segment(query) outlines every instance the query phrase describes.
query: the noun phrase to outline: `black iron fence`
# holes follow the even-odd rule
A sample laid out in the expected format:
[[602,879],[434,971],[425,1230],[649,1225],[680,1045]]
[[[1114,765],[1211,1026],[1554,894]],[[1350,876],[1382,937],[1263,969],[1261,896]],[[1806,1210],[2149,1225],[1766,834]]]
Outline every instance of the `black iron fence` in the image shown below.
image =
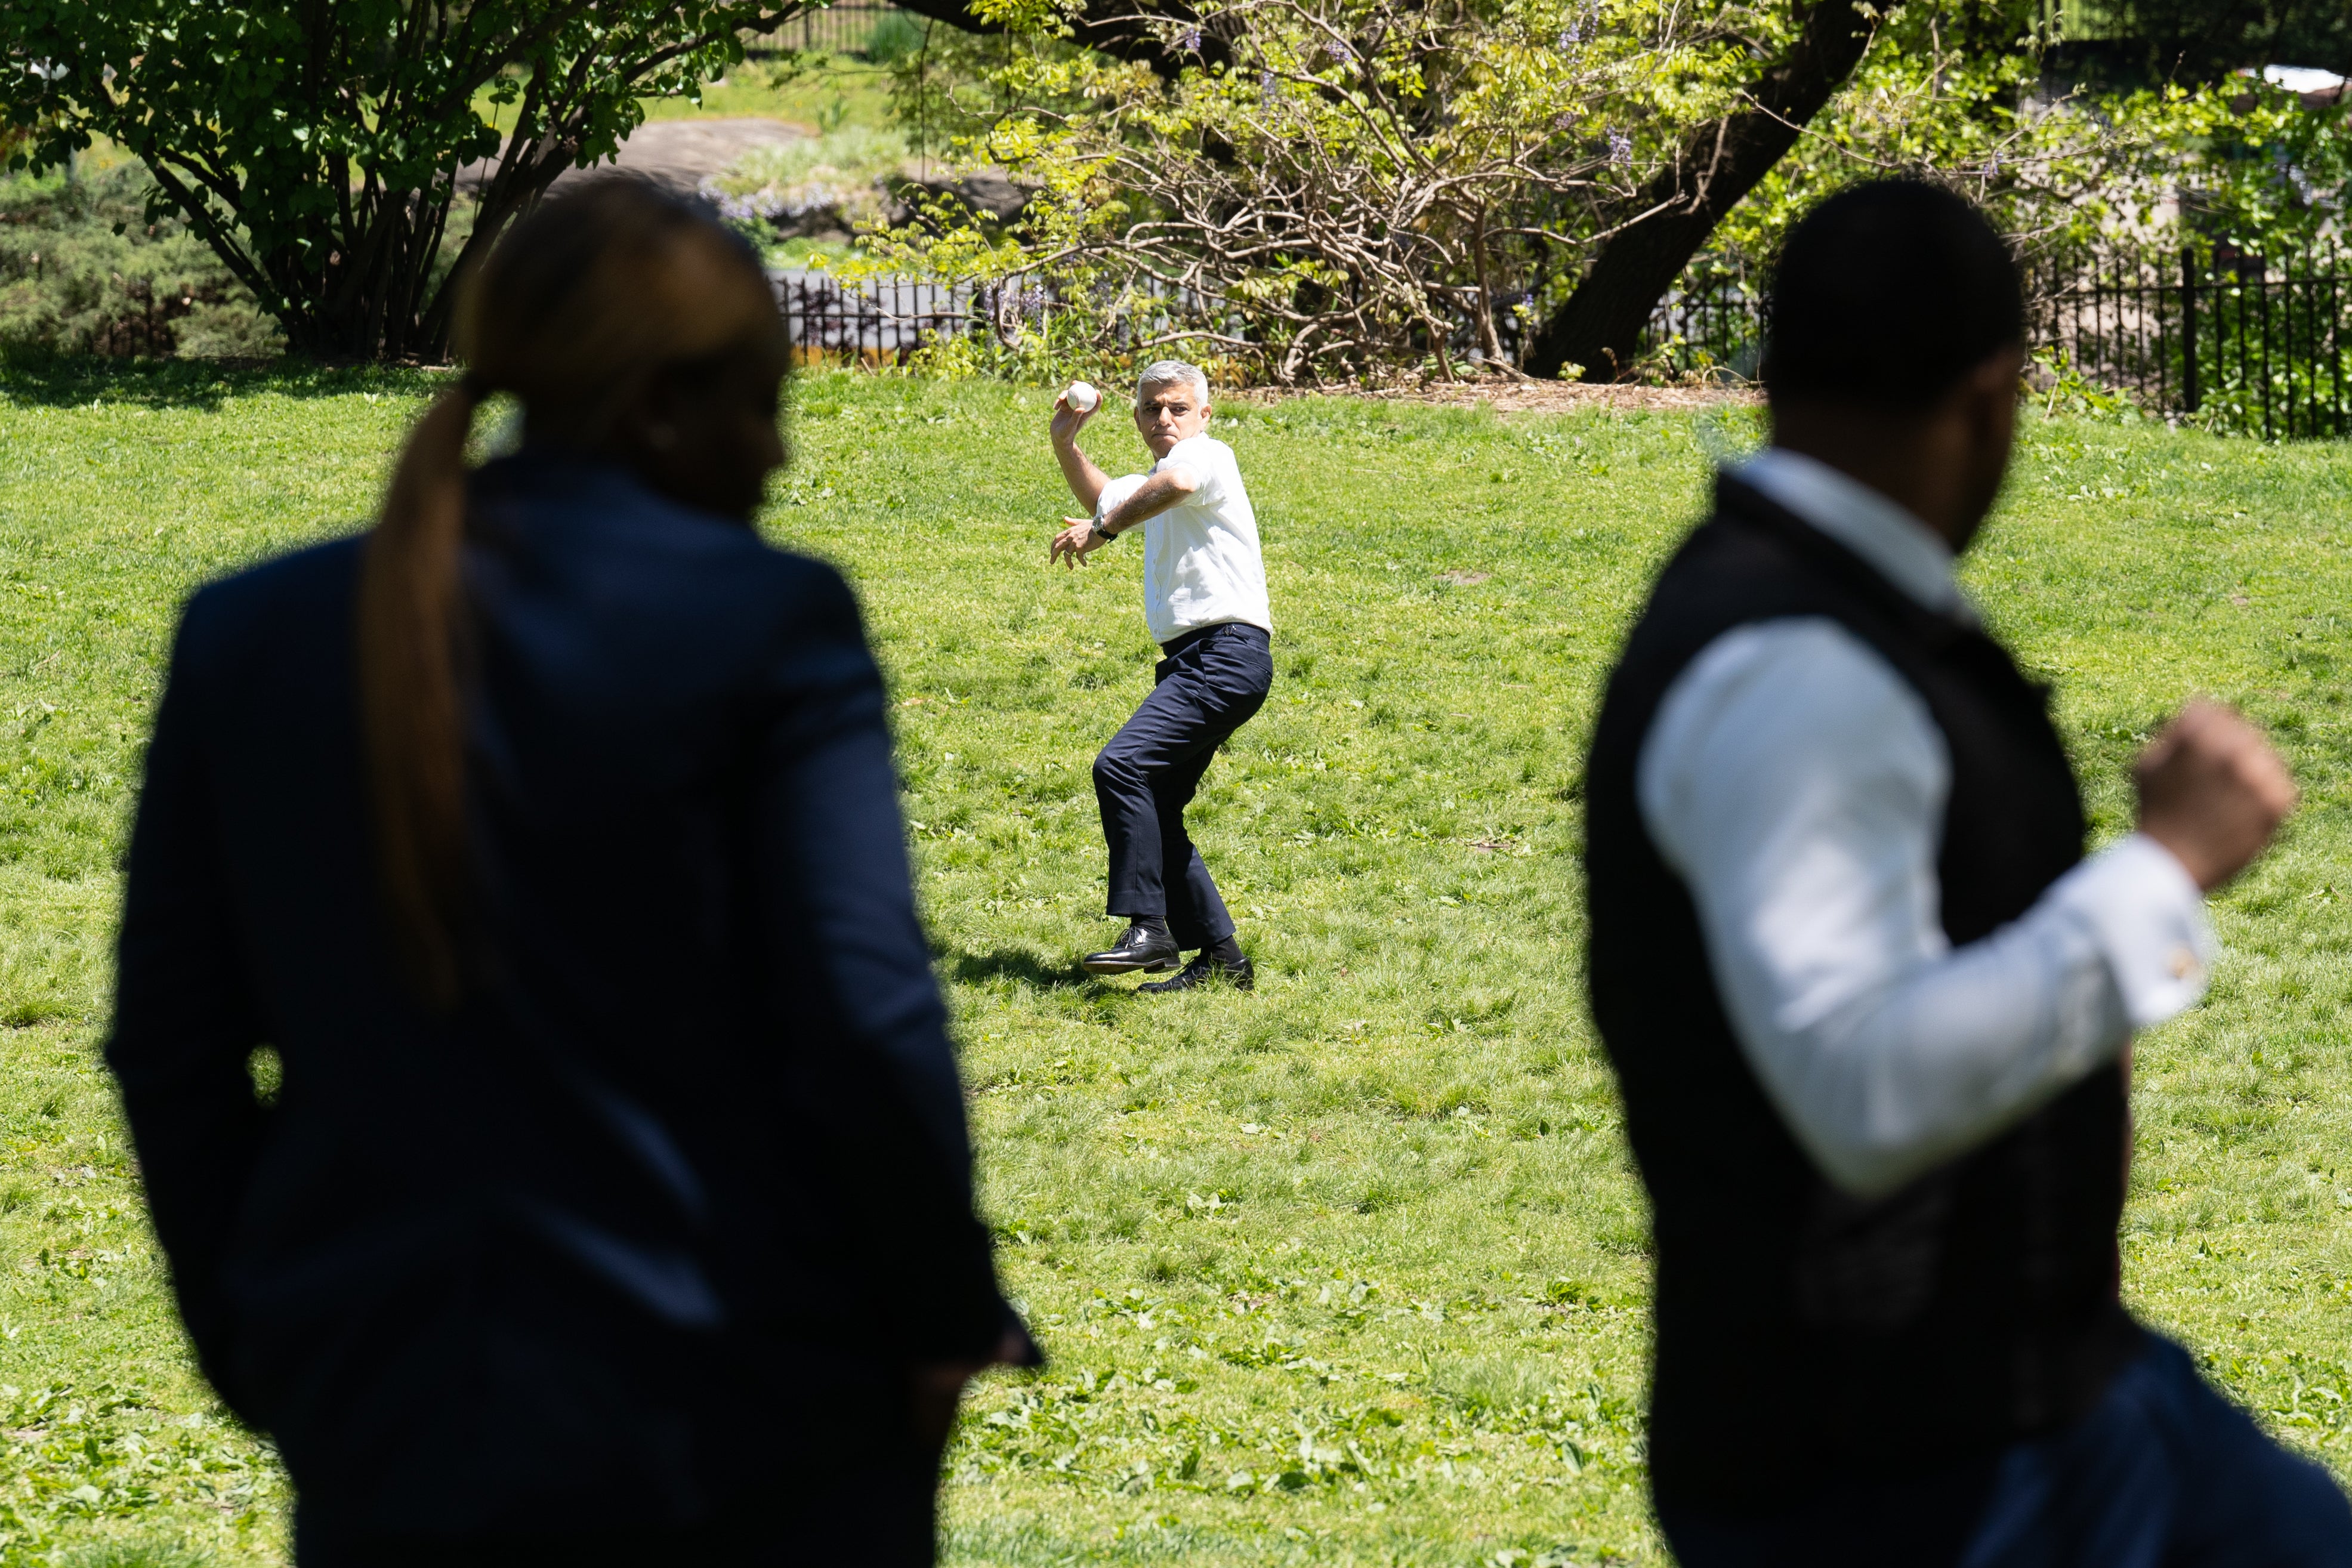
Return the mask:
[[1738,278],[1685,279],[1660,302],[1640,341],[1636,362],[1673,375],[1741,381],[1752,379],[1761,358],[1763,299],[1760,289]]
[[824,8],[806,11],[773,32],[746,37],[747,51],[756,58],[790,51],[839,54],[866,52],[885,18],[908,14],[882,0],[841,0]]
[[[2284,261],[2182,252],[2165,258],[2116,258],[2034,282],[2029,331],[2050,372],[2094,393],[2119,395],[2153,415],[2195,417],[2208,427],[2274,438],[2352,437],[2352,267],[2334,252]],[[903,279],[844,281],[820,270],[775,274],[799,359],[807,363],[899,363],[931,338],[984,330],[1010,342],[1024,324],[1041,325],[1053,302],[1046,290],[1020,279],[978,289]],[[1654,316],[1643,342],[1645,364],[1665,374],[1740,380],[1754,375],[1761,344],[1761,290],[1741,279],[1719,279],[1670,293]]]
[[795,363],[804,365],[902,365],[914,352],[937,340],[981,331],[1009,345],[1025,330],[1042,329],[1055,301],[1049,289],[1021,275],[984,285],[943,284],[908,279],[842,279],[823,269],[775,269],[770,274],[789,328]]
[[932,334],[954,336],[971,328],[975,315],[973,293],[967,288],[906,279],[866,279],[845,281],[822,270],[783,270],[771,273],[790,331],[795,360],[803,365],[854,364],[870,367],[901,363]]
[[2125,392],[2152,412],[2198,416],[2209,425],[2271,438],[2339,437],[2352,431],[2347,403],[2347,306],[2352,306],[2352,277],[2338,254],[2276,261],[2252,258],[2208,258],[2184,250],[2169,267],[2147,258],[2099,269],[2037,300],[2037,336],[2087,382]]
[[[872,367],[904,363],[911,353],[935,341],[978,331],[1011,346],[1025,332],[1045,331],[1056,306],[1055,293],[1038,280],[1019,275],[982,285],[942,284],[908,279],[843,279],[823,269],[772,269],[771,277],[789,328],[796,363],[805,365],[854,364]],[[1131,309],[1121,321],[1117,341],[1131,345],[1143,341],[1153,323],[1148,308]]]
[[[2054,373],[2102,392],[2119,394],[2152,415],[2196,417],[2210,427],[2278,439],[2352,436],[2352,269],[2342,252],[2325,252],[2283,259],[2185,251],[2110,258],[2037,277],[2031,289],[2030,336]],[[1761,345],[1761,293],[1741,279],[1718,279],[1670,295],[1654,318],[1643,346],[1651,363],[1674,374],[1752,375]]]

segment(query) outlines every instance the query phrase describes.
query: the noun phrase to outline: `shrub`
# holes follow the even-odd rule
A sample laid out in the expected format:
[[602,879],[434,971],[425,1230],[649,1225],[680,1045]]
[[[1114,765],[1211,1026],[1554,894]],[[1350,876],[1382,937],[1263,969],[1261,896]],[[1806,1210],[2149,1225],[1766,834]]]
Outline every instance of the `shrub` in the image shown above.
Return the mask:
[[906,12],[894,10],[886,13],[876,24],[869,36],[865,51],[869,61],[882,65],[890,65],[911,58],[921,52],[926,43],[924,24]]
[[284,344],[275,325],[203,241],[173,216],[149,222],[144,213],[149,182],[134,164],[90,170],[81,176],[0,176],[0,352],[118,355],[260,356],[278,353]]

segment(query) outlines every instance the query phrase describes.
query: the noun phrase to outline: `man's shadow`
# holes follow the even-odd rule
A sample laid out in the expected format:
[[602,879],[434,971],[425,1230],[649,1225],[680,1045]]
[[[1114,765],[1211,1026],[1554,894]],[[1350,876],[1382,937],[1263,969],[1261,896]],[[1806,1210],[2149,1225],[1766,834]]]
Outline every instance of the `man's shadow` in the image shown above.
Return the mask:
[[979,984],[1007,978],[1032,990],[1046,990],[1086,983],[1093,979],[1074,964],[1050,964],[1031,952],[1000,948],[986,953],[958,952],[948,963],[948,973],[954,981],[964,984]]

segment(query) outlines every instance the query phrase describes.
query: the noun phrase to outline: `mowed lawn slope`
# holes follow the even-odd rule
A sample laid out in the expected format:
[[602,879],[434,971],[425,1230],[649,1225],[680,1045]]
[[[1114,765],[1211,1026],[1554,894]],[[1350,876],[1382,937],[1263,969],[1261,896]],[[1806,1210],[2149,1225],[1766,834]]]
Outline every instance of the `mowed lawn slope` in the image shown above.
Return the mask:
[[[1580,749],[1605,662],[1648,576],[1701,506],[1710,456],[1754,439],[1748,414],[1511,416],[1319,398],[1232,406],[1223,423],[1259,504],[1277,618],[1275,696],[1212,773],[1196,820],[1262,973],[1258,992],[1154,999],[1073,974],[1072,957],[1109,936],[1087,763],[1150,679],[1131,544],[1076,574],[1046,568],[1044,542],[1066,508],[1043,441],[1045,393],[836,374],[803,380],[771,531],[850,574],[892,681],[911,836],[971,1080],[986,1194],[1008,1278],[1055,1359],[1045,1374],[984,1384],[950,1461],[949,1556],[966,1564],[1092,1562],[1528,1563],[1661,1559],[1642,1496],[1646,1221],[1578,985]],[[96,1048],[102,1037],[119,861],[160,658],[179,602],[204,577],[361,519],[424,385],[413,377],[17,377],[0,406],[0,1563],[278,1562],[283,1481],[188,1369]],[[2352,775],[2337,671],[2351,582],[2352,455],[2098,425],[2029,422],[2013,490],[1968,569],[1992,621],[2057,689],[2103,837],[2127,823],[2126,758],[2168,709],[2194,690],[2244,702],[2290,749],[2308,805],[2280,854],[2220,903],[2229,953],[2208,1004],[2137,1048],[2139,1157],[2126,1239],[2128,1289],[2277,1429],[2340,1467],[2352,1302],[2352,1053],[2344,1021]],[[1114,473],[1142,464],[1131,433],[1100,419],[1087,445]]]

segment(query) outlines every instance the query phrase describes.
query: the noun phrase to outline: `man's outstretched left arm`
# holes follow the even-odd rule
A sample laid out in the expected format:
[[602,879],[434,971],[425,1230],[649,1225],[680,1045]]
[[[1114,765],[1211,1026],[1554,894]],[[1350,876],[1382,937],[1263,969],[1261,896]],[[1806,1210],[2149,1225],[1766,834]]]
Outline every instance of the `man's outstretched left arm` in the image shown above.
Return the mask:
[[1107,541],[1181,503],[1200,489],[1199,477],[1183,465],[1166,465],[1156,468],[1132,494],[1107,510],[1099,519],[1064,518],[1065,526],[1049,548],[1049,561],[1066,558],[1073,566]]

